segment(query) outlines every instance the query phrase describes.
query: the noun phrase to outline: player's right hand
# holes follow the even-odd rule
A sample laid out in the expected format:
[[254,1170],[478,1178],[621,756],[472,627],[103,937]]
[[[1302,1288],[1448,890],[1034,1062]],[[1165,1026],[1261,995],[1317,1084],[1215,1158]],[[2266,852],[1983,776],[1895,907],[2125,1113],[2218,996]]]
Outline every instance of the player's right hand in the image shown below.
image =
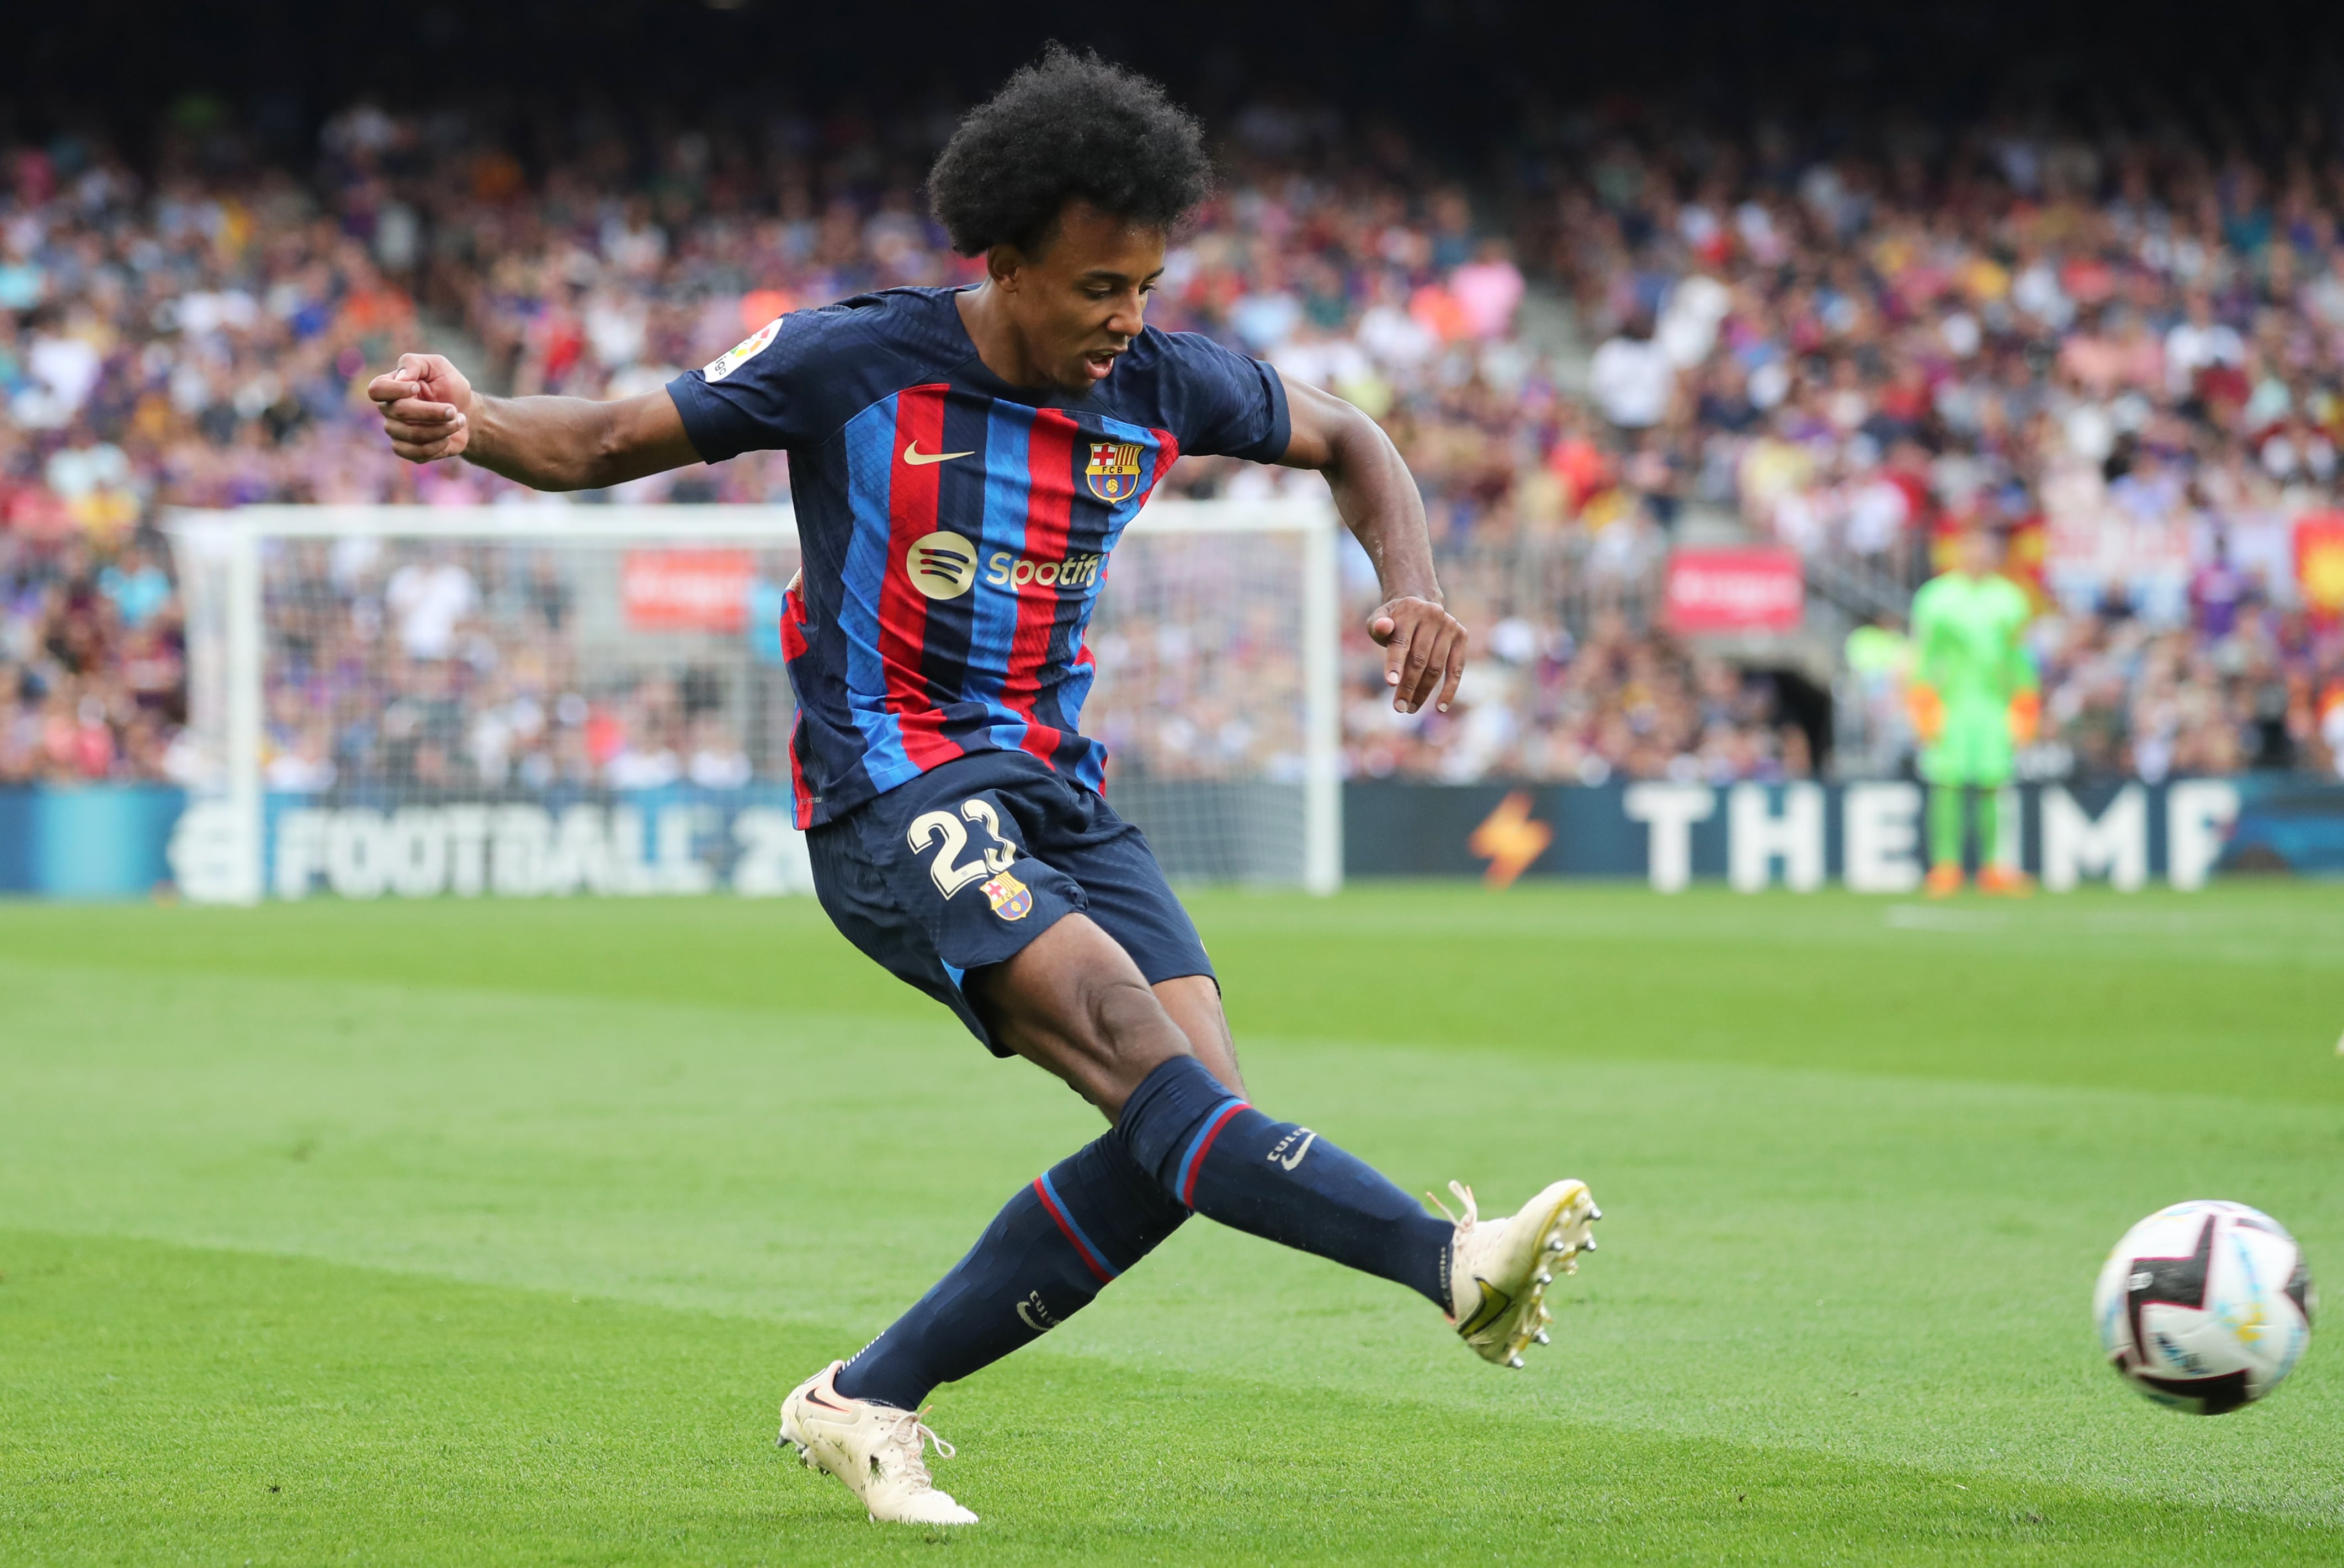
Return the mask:
[[403,353],[394,369],[370,381],[366,395],[378,405],[395,453],[418,464],[460,454],[469,446],[474,395],[468,379],[443,355]]
[[1905,694],[1908,715],[1917,736],[1924,744],[1935,744],[1942,733],[1945,722],[1945,705],[1939,694],[1929,685],[1915,681],[1907,686]]

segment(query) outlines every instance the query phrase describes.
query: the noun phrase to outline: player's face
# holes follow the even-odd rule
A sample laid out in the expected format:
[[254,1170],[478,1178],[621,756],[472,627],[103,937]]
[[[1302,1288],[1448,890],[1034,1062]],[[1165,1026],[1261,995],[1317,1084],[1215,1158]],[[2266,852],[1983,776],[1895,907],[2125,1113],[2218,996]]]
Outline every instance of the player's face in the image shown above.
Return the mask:
[[1142,329],[1146,301],[1163,269],[1167,235],[1161,228],[1133,227],[1077,202],[1066,209],[1057,233],[1037,257],[1020,258],[1005,295],[1031,360],[1053,383],[1073,391],[1088,391],[1113,371],[1116,361]]
[[1994,535],[1982,529],[1968,529],[1957,536],[1955,556],[1956,569],[1969,576],[1982,576],[1993,573],[1998,565],[1998,551]]

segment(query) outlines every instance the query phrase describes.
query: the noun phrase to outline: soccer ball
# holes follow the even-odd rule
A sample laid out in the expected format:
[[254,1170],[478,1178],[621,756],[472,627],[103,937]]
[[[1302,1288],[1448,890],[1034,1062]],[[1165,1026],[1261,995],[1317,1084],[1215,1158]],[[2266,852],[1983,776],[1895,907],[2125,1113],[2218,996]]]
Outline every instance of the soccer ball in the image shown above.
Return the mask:
[[2300,1249],[2284,1227],[2243,1203],[2195,1199],[2164,1209],[2131,1228],[2113,1249],[2100,1273],[2093,1300],[2095,1317],[2109,1362],[2135,1389],[2160,1404],[2198,1414],[2223,1414],[2265,1397],[2287,1377],[2308,1346],[2316,1297]]

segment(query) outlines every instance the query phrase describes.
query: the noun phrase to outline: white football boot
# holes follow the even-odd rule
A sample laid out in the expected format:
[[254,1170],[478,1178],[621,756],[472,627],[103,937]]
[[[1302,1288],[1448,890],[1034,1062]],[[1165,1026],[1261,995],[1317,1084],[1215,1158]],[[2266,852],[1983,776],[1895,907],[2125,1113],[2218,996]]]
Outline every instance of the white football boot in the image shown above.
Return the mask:
[[1480,1220],[1471,1189],[1453,1180],[1450,1186],[1465,1209],[1461,1219],[1456,1217],[1450,1277],[1450,1320],[1466,1343],[1486,1361],[1521,1369],[1528,1346],[1549,1343],[1548,1325],[1553,1320],[1543,1298],[1556,1273],[1575,1274],[1579,1254],[1596,1249],[1591,1224],[1601,1217],[1585,1183],[1567,1179],[1547,1187],[1513,1217]]
[[871,1521],[943,1525],[974,1524],[979,1517],[935,1487],[924,1457],[924,1446],[932,1442],[939,1457],[951,1458],[955,1450],[920,1421],[918,1412],[842,1396],[834,1388],[834,1378],[844,1363],[834,1362],[792,1391],[783,1403],[779,1444],[795,1447],[803,1463],[837,1477],[864,1502]]

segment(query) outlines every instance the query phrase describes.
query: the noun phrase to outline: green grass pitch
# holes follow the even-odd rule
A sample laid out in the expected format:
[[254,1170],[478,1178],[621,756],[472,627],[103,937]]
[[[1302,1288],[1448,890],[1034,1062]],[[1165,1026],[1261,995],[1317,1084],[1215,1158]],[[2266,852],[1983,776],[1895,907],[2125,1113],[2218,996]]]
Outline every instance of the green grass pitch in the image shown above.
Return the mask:
[[0,1563],[793,1564],[844,1561],[2334,1562],[2344,1557],[2344,1355],[2322,1344],[2268,1404],[2208,1421],[2151,1407],[2099,1364],[2086,1302],[2106,1247],[2151,1209],[2186,1197],[2234,1197],[2275,1212],[2344,1290],[2344,889],[2278,884],[1995,905],[1581,888],[1366,887],[1334,899],[1197,895],[1257,1100],[1341,1141],[1414,1190],[1464,1178],[1500,1212],[1554,1175],[1583,1175],[1606,1208],[1601,1250],[1559,1292],[1556,1344],[1517,1374],[1479,1363],[1405,1291],[1200,1222],[1037,1347],[939,1395],[932,1421],[962,1449],[939,1479],[986,1521],[961,1534],[870,1526],[844,1491],[773,1448],[779,1395],[827,1358],[851,1351],[953,1260],[1011,1190],[1097,1129],[1093,1114],[1028,1066],[998,1062],[834,936],[811,900],[308,905],[244,911],[0,906]]

